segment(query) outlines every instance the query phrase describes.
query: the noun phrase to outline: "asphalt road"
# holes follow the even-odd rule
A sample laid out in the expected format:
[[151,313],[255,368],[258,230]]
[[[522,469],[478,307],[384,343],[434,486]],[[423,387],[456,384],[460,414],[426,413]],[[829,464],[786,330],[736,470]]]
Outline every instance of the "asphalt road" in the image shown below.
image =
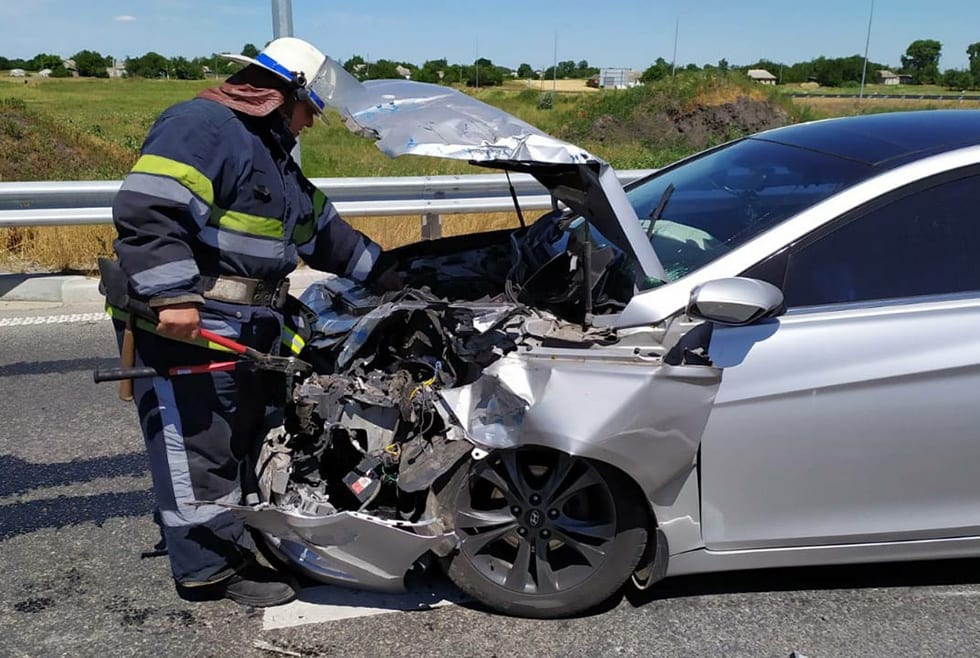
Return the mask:
[[980,653],[980,560],[748,572],[671,579],[644,593],[629,591],[602,610],[571,620],[537,621],[501,617],[466,603],[432,608],[421,593],[378,605],[412,610],[368,614],[363,595],[337,588],[309,587],[286,619],[228,602],[188,603],[175,597],[165,557],[148,557],[158,536],[149,516],[153,505],[133,407],[116,399],[114,384],[93,385],[90,371],[115,363],[110,323],[99,318],[97,306],[46,307],[0,303],[0,656],[470,656],[789,656],[794,650],[805,656],[974,656]]

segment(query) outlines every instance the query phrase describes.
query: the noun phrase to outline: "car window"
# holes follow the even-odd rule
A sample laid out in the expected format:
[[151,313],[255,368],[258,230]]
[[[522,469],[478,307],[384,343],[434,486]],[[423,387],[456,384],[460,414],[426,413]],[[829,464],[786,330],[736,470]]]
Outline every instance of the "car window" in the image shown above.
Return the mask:
[[932,186],[894,200],[858,216],[831,233],[790,253],[787,262],[783,291],[788,307],[797,307],[980,291],[980,176],[972,175]]
[[796,213],[870,176],[874,170],[865,164],[774,142],[753,138],[740,141],[667,169],[630,188],[627,194],[670,280],[675,280],[703,266]]

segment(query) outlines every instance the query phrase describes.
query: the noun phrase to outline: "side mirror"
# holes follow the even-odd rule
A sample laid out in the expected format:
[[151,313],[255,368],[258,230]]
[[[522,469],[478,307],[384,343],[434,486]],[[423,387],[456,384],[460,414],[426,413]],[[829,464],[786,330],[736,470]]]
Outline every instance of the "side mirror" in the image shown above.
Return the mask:
[[784,299],[781,290],[772,284],[760,280],[741,277],[732,277],[709,281],[692,290],[686,313],[692,318],[706,320],[720,324],[737,326],[749,324],[761,319],[777,315],[784,310]]

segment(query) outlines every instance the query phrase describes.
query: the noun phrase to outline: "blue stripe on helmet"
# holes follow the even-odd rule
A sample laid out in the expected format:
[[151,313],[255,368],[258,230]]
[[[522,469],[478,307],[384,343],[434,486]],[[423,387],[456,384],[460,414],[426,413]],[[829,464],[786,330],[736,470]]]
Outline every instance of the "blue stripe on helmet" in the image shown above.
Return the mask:
[[[295,75],[279,63],[264,53],[259,53],[255,60],[269,69],[278,73],[290,81],[295,81]],[[322,112],[325,106],[324,101],[311,89],[307,89],[309,99],[319,112]]]
[[287,69],[282,65],[264,53],[259,53],[255,60],[267,68],[278,73],[290,81],[294,81],[295,77],[293,73]]
[[312,89],[308,90],[309,97],[311,101],[320,112],[324,110],[325,103]]

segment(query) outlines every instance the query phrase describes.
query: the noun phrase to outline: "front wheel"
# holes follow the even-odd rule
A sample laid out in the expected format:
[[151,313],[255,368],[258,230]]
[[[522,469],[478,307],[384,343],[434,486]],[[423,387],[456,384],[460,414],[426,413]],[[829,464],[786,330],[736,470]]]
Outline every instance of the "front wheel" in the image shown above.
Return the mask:
[[462,590],[489,607],[507,614],[543,618],[562,617],[581,612],[602,603],[621,587],[638,564],[646,545],[648,519],[643,502],[625,480],[625,476],[601,464],[542,447],[495,451],[460,474],[452,488],[452,517],[460,545],[449,561],[448,576]]

